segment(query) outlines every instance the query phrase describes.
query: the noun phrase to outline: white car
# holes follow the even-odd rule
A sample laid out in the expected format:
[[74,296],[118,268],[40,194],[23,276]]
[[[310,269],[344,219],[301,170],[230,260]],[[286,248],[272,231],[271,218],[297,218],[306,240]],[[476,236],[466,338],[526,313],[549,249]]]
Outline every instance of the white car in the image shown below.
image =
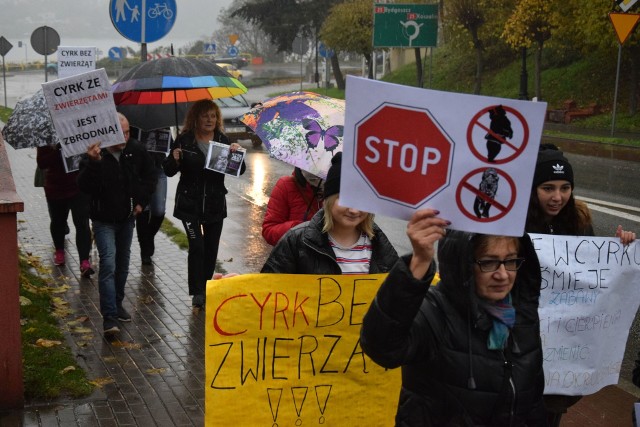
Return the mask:
[[232,142],[242,139],[250,139],[255,146],[260,145],[261,141],[257,135],[247,126],[238,119],[252,108],[242,95],[237,95],[233,97],[221,98],[214,100],[220,108],[222,113],[224,124],[224,132]]

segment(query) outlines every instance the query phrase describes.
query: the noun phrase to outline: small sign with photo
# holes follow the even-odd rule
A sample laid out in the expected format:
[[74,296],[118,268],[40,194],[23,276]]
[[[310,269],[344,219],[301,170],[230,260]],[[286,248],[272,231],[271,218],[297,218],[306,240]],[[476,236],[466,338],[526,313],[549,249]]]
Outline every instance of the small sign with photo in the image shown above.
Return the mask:
[[172,140],[170,129],[156,129],[158,130],[146,131],[140,130],[138,138],[140,142],[144,145],[149,152],[157,152],[167,154],[169,153]]
[[247,150],[241,149],[232,152],[229,145],[213,141],[210,141],[206,164],[206,168],[218,172],[237,177],[240,175],[241,166]]
[[66,173],[69,173],[74,172],[79,170],[80,166],[80,164],[83,154],[77,154],[69,157],[62,157]]

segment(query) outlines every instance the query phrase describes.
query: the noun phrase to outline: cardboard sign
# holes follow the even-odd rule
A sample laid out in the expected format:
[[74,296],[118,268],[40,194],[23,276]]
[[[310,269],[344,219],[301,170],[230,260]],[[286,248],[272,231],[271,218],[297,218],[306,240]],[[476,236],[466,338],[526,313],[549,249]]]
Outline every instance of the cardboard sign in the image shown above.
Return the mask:
[[56,131],[61,142],[63,156],[68,157],[86,152],[88,146],[96,142],[101,142],[101,148],[125,143],[124,135],[117,114],[108,78],[104,69],[84,73],[42,84],[44,94]]
[[624,247],[617,238],[580,237],[530,234],[541,264],[542,280],[539,311],[545,376],[545,394],[586,395],[595,393],[606,385],[617,384],[624,355],[627,339],[640,302],[640,241]]
[[207,285],[205,335],[205,391],[206,425],[271,426],[275,425],[376,426],[393,425],[401,383],[401,370],[385,370],[365,356],[358,342],[362,320],[385,275],[342,276],[249,274],[221,280],[209,281]]
[[546,103],[461,94],[423,89],[348,76],[347,81],[342,175],[339,204],[365,211],[408,220],[416,209],[433,208],[440,211],[440,216],[452,222],[451,228],[465,231],[516,236],[523,234],[534,169],[546,111]]

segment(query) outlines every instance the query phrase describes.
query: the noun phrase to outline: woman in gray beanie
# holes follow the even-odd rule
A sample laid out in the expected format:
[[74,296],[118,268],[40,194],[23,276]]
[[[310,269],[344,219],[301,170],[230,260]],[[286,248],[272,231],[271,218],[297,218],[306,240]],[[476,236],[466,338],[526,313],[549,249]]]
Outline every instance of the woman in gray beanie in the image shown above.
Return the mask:
[[[527,233],[581,236],[594,236],[591,214],[588,207],[584,202],[575,199],[573,192],[574,184],[574,176],[572,167],[568,160],[554,144],[542,144],[538,153],[525,229]],[[550,427],[558,427],[563,414],[582,397],[580,396],[545,395],[544,398],[548,413],[548,419]],[[618,225],[615,235],[620,238],[622,244],[626,245],[634,241],[636,237],[635,232],[625,231]]]
[[371,274],[388,272],[398,259],[398,254],[382,231],[374,222],[373,214],[340,205],[339,200],[342,155],[340,151],[334,156],[324,184],[324,206],[307,222],[302,223],[291,229],[280,239],[272,251],[261,271],[263,273],[306,274]]

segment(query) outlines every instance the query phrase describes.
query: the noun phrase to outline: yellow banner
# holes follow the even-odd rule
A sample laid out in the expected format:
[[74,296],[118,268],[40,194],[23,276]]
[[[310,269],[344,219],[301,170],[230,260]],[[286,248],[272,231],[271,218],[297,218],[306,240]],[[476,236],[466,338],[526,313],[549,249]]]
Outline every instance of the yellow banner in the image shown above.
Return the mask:
[[205,394],[206,426],[217,426],[389,426],[393,425],[401,382],[400,369],[385,371],[364,354],[360,346],[359,335],[362,319],[386,275],[340,276],[250,274],[207,282],[205,342]]

